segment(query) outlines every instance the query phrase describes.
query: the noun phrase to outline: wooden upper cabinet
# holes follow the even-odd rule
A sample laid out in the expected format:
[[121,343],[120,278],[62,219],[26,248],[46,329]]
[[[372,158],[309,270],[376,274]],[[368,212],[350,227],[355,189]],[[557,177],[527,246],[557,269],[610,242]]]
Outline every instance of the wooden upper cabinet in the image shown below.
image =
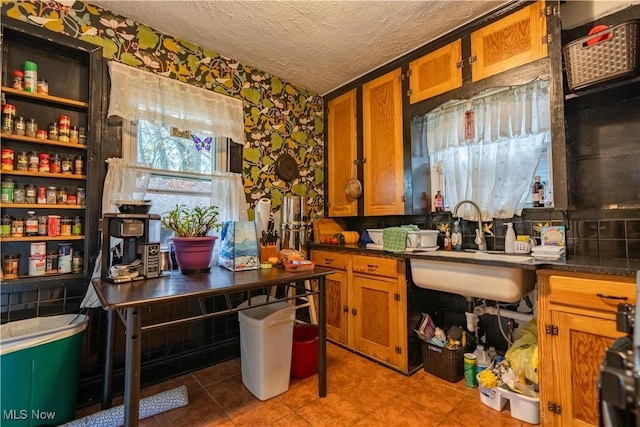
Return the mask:
[[329,101],[327,105],[328,111],[328,157],[326,162],[328,170],[328,181],[327,196],[329,217],[357,216],[357,200],[352,200],[346,197],[345,188],[348,180],[356,175],[354,163],[357,159],[357,131],[356,88]]
[[403,149],[402,94],[401,69],[396,69],[363,85],[363,151],[364,155],[363,172],[363,178],[364,216],[393,215],[404,214]]
[[457,88],[462,87],[462,57],[461,40],[459,39],[421,57],[409,63],[410,77],[409,81],[410,87],[410,103],[412,104]]
[[544,8],[544,1],[539,1],[476,31],[471,34],[471,62],[472,78],[474,82],[482,79],[547,56],[547,44],[543,41],[543,37],[546,33],[546,17],[542,12]]

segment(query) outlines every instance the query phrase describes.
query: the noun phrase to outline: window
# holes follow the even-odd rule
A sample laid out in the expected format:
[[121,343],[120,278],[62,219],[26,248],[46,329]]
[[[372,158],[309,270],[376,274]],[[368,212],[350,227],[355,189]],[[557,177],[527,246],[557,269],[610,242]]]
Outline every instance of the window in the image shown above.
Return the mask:
[[[412,156],[423,156],[428,151],[432,194],[441,191],[445,199],[445,205],[450,211],[461,200],[474,200],[481,209],[483,218],[510,218],[521,213],[523,208],[531,205],[532,200],[531,191],[535,176],[539,176],[546,188],[546,199],[552,203],[551,170],[550,160],[551,146],[549,103],[549,83],[538,79],[524,85],[490,89],[469,100],[457,100],[451,101],[423,116],[415,118],[412,124]],[[462,213],[465,219],[475,219],[475,212],[465,204]]]
[[[137,123],[124,124],[123,147],[126,161],[139,163],[142,169],[149,171],[149,179],[145,198],[152,201],[151,213],[161,214],[171,209],[177,204],[184,204],[188,206],[218,204],[212,191],[212,177],[218,172],[226,172],[228,168],[228,153],[231,142],[228,138],[213,138],[208,132],[188,130],[180,130],[175,127],[155,125],[145,120],[141,120]],[[166,244],[170,233],[162,229],[161,244]]]

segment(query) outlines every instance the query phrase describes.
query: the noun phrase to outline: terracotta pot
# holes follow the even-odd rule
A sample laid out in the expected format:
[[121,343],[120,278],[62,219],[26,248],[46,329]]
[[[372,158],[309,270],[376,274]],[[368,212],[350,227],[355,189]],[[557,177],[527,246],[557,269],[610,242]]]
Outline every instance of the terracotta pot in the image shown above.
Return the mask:
[[172,240],[175,253],[176,261],[181,272],[185,274],[209,272],[214,245],[217,238],[216,236],[206,236],[204,237],[173,237]]

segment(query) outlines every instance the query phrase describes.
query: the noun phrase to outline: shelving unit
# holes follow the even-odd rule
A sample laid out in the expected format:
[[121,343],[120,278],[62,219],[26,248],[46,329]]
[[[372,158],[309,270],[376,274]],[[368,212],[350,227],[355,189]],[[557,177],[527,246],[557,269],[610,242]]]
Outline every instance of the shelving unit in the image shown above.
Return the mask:
[[[38,124],[37,128],[47,130],[50,123],[58,122],[61,115],[69,116],[72,126],[85,127],[87,136],[86,145],[82,144],[23,136],[7,132],[0,133],[1,147],[15,151],[13,170],[2,170],[2,181],[11,180],[16,184],[31,185],[38,187],[64,187],[70,196],[76,194],[79,187],[85,189],[86,197],[84,204],[20,203],[0,203],[1,216],[26,217],[28,211],[35,211],[35,216],[81,217],[83,225],[82,234],[58,236],[38,235],[8,236],[0,237],[3,258],[1,262],[4,269],[4,255],[19,254],[18,278],[1,278],[2,293],[23,290],[41,289],[43,282],[50,288],[85,284],[92,268],[90,257],[97,253],[97,221],[99,217],[99,180],[101,173],[91,164],[100,158],[96,145],[100,134],[100,115],[102,100],[102,65],[101,48],[73,39],[57,35],[30,25],[11,20],[2,23],[2,74],[1,89],[4,102],[15,106],[16,117],[34,118]],[[29,260],[31,244],[37,242],[45,242],[47,254],[58,253],[58,244],[71,243],[74,253],[83,253],[82,270],[69,273],[47,273],[43,275],[29,275]],[[82,173],[55,173],[30,170],[17,170],[18,152],[32,152],[56,154],[73,161],[78,155],[83,159]],[[49,95],[22,91],[12,87],[12,70],[21,70],[26,60],[37,63],[38,77],[46,79],[49,86]]]

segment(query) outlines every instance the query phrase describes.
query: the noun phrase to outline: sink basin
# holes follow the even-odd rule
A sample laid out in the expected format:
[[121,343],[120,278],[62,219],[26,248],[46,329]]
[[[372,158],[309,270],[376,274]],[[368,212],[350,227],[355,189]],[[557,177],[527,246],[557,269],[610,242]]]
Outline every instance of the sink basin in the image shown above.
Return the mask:
[[[534,289],[535,283],[535,270],[528,270],[522,269],[517,266],[498,266],[459,262],[451,262],[434,258],[428,259],[410,258],[410,265],[413,281],[417,287],[462,295],[466,297],[484,298],[491,300],[511,303],[516,302]],[[438,251],[431,254],[449,258],[460,258],[484,260],[504,261],[516,264],[530,261],[533,257],[498,253],[472,252]]]

